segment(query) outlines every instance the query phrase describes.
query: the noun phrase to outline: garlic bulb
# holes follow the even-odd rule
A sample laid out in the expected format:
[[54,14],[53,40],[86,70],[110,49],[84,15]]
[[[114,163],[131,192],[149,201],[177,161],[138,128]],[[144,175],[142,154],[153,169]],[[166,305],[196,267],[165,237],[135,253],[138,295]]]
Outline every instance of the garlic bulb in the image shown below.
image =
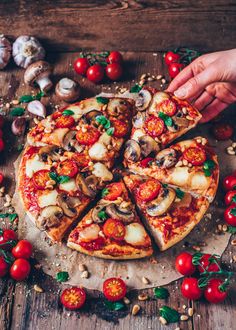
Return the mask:
[[0,69],[4,69],[9,62],[11,55],[11,45],[9,41],[5,36],[1,35],[0,36]]

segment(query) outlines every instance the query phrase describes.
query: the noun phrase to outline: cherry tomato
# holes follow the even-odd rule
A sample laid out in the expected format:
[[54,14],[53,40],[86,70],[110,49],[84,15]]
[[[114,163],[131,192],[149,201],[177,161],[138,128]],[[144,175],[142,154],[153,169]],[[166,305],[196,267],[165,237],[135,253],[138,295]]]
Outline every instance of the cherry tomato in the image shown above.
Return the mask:
[[157,105],[157,110],[160,112],[162,112],[169,116],[173,116],[176,113],[177,109],[175,102],[174,102],[171,100],[165,100],[163,101]]
[[121,65],[122,64],[116,63],[111,63],[106,66],[106,74],[108,78],[114,81],[116,81],[120,79],[123,73],[123,69]]
[[185,159],[192,164],[196,166],[202,165],[206,160],[206,154],[204,150],[198,147],[190,147],[185,150],[183,154],[184,159]]
[[32,256],[32,246],[30,242],[26,240],[20,240],[17,244],[12,250],[12,253],[15,258],[19,258],[28,259]]
[[10,245],[10,241],[15,241],[17,240],[17,236],[14,230],[8,229],[7,229],[3,231],[3,233],[0,237],[0,249],[1,249],[9,251],[11,250],[14,244],[12,242]]
[[183,64],[179,63],[171,63],[168,68],[168,71],[171,78],[175,78],[183,68],[184,66]]
[[184,279],[181,285],[181,290],[182,294],[185,298],[193,300],[197,300],[201,298],[202,292],[198,285],[198,279],[193,277],[189,277]]
[[3,173],[0,172],[0,185],[1,185],[4,179],[4,177]]
[[227,207],[224,213],[224,219],[226,223],[232,226],[236,226],[236,203],[231,204],[229,207]]
[[122,299],[125,297],[127,290],[125,282],[122,279],[113,277],[115,278],[110,278],[106,280],[103,284],[103,293],[107,300],[112,301],[117,301]]
[[204,297],[205,295],[206,300],[212,303],[218,303],[224,301],[227,296],[227,291],[222,291],[220,287],[223,283],[224,282],[220,279],[213,279],[215,278],[211,279],[210,280],[207,286],[207,287],[204,292]]
[[107,63],[121,63],[123,62],[123,58],[120,52],[116,51],[112,51],[107,58]]
[[92,126],[88,126],[86,132],[83,132],[82,129],[78,130],[76,136],[77,141],[81,144],[84,145],[91,145],[95,143],[99,138],[100,137],[100,133],[98,129]]
[[81,75],[85,75],[87,71],[90,66],[90,64],[87,58],[77,58],[74,63],[74,70],[75,70],[77,74]]
[[8,272],[9,265],[8,264],[5,260],[3,256],[0,256],[0,277],[4,277]]
[[102,237],[100,237],[94,240],[89,242],[85,242],[81,241],[79,243],[80,246],[87,250],[92,251],[99,250],[104,247],[105,243],[105,239]]
[[30,266],[30,262],[29,264],[28,260],[21,258],[15,260],[10,269],[10,277],[17,281],[21,281],[27,278],[30,272],[31,267]]
[[72,178],[73,177],[78,173],[78,168],[76,162],[73,160],[66,160],[58,164],[57,171],[58,175],[63,176],[68,176]]
[[145,122],[144,128],[147,133],[153,137],[157,137],[161,135],[164,130],[165,127],[164,122],[161,118],[158,118],[154,116],[150,116]]
[[104,196],[105,201],[106,200],[113,201],[117,199],[117,198],[121,196],[124,190],[124,186],[123,183],[119,182],[115,182],[110,184],[105,188],[108,193]]
[[56,127],[59,128],[70,128],[74,126],[75,125],[75,121],[73,117],[71,116],[67,116],[61,115],[60,117],[56,119]]
[[40,190],[44,190],[47,182],[51,179],[49,175],[50,171],[48,170],[39,170],[33,174],[32,180],[35,187]]
[[90,162],[89,156],[83,153],[76,153],[73,155],[73,159],[76,163],[79,168],[83,168],[88,166],[89,160]]
[[129,130],[129,125],[127,123],[123,122],[122,121],[117,119],[113,119],[112,121],[111,119],[111,126],[114,127],[114,131],[113,136],[119,138],[123,137],[128,134]]
[[3,116],[1,114],[0,117],[0,129],[2,129],[3,128],[4,120]]
[[221,141],[222,140],[227,140],[231,138],[234,132],[234,131],[233,127],[229,124],[223,123],[216,123],[213,128],[213,133],[216,139]]
[[200,260],[201,266],[199,264],[198,269],[200,273],[203,273],[205,269],[206,270],[210,272],[216,272],[220,270],[219,266],[215,263],[210,263],[209,259],[212,258],[216,260],[211,254],[204,254],[201,258]]
[[165,54],[164,59],[165,63],[169,66],[171,64],[179,61],[180,59],[180,55],[171,51],[169,51]]
[[3,136],[3,132],[1,128],[0,130],[0,138],[4,137]]
[[151,157],[146,157],[148,158],[144,158],[144,159],[140,161],[140,166],[144,168],[148,167],[150,163],[155,159]]
[[5,143],[4,143],[3,139],[0,138],[0,152],[2,152],[3,151],[5,147]]
[[84,289],[82,288],[74,287],[70,287],[72,288],[65,289],[62,293],[60,297],[60,300],[63,306],[68,309],[71,310],[76,310],[81,308],[84,304],[86,300],[86,293]]
[[137,195],[140,200],[147,202],[152,200],[157,197],[161,186],[159,182],[160,181],[158,181],[154,179],[150,179],[143,183],[139,186]]
[[236,176],[230,175],[228,176],[226,176],[223,180],[223,186],[226,192],[227,191],[236,189]]
[[192,275],[196,270],[196,268],[193,264],[192,262],[192,258],[193,258],[191,254],[187,252],[181,252],[177,257],[175,261],[175,267],[178,272],[183,275],[186,276]]
[[236,190],[230,190],[232,191],[228,191],[225,196],[225,203],[227,206],[231,204],[232,203],[236,203]]
[[111,218],[107,219],[103,227],[104,234],[108,237],[120,241],[124,239],[125,235],[126,232],[125,227],[122,222]]
[[99,64],[95,64],[91,66],[90,66],[88,70],[87,71],[87,78],[91,81],[95,83],[98,83],[102,81],[104,77],[104,71],[103,67]]

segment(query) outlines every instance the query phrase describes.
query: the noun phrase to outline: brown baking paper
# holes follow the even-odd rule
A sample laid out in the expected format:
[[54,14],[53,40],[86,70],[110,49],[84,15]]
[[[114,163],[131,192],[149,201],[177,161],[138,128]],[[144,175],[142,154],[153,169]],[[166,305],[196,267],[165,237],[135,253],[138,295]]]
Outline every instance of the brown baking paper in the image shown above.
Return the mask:
[[[215,230],[218,224],[222,222],[223,206],[223,195],[218,190],[217,197],[198,226],[181,242],[166,251],[161,252],[156,249],[152,257],[140,260],[118,261],[110,261],[88,256],[72,250],[67,247],[65,243],[52,245],[44,233],[38,230],[26,215],[20,202],[17,190],[13,199],[13,204],[20,218],[19,225],[19,236],[28,240],[33,244],[35,257],[42,266],[44,272],[55,278],[58,271],[67,271],[70,277],[67,283],[71,285],[82,285],[87,288],[101,290],[104,279],[115,276],[119,276],[125,280],[129,288],[136,289],[165,285],[181,277],[174,269],[174,263],[176,255],[181,251],[185,249],[183,246],[184,242],[189,242],[193,245],[202,242],[206,244],[201,251],[207,253],[213,253],[221,255],[226,248],[231,234],[227,233],[219,235],[215,234]],[[205,125],[204,127],[196,129],[186,137],[192,137],[200,135],[204,136],[208,138],[218,154],[221,171],[221,178],[235,169],[235,157],[227,155],[225,151],[230,142],[217,142],[213,140],[206,133],[209,127]],[[81,273],[78,268],[78,264],[85,264],[89,272],[89,279],[81,278]],[[142,277],[146,277],[150,283],[145,285],[142,281]],[[19,163],[19,158],[15,163],[16,175]]]

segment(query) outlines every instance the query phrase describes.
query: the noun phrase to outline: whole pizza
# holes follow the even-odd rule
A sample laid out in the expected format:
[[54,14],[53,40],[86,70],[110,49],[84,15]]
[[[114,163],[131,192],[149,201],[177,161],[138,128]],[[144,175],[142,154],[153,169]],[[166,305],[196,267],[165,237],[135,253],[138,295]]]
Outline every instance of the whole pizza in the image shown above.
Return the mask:
[[18,188],[23,205],[29,217],[39,229],[45,232],[52,241],[59,242],[66,239],[68,247],[89,255],[109,259],[132,259],[150,256],[153,252],[152,239],[162,252],[180,241],[197,225],[213,200],[217,189],[219,177],[219,168],[216,155],[205,138],[200,137],[175,143],[172,142],[197,125],[202,115],[186,101],[180,100],[169,93],[156,90],[152,88],[144,88],[137,93],[130,93],[119,96],[99,96],[81,101],[55,112],[41,121],[28,133],[27,144],[22,155],[18,178]]

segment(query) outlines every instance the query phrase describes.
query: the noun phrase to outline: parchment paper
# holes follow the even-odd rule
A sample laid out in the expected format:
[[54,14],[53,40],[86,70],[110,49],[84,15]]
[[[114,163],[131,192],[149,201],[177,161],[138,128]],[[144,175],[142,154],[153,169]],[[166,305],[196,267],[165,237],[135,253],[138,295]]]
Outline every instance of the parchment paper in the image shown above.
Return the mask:
[[[214,234],[218,224],[222,222],[222,215],[224,208],[222,201],[223,199],[223,193],[219,190],[215,200],[200,223],[184,240],[168,250],[163,252],[155,251],[153,256],[145,259],[129,261],[114,261],[104,260],[93,257],[87,256],[67,248],[65,243],[59,244],[53,244],[47,239],[45,234],[37,229],[26,215],[19,200],[18,192],[16,190],[13,200],[13,204],[20,217],[19,226],[19,236],[28,240],[33,244],[35,257],[42,266],[44,272],[49,275],[55,277],[57,272],[62,271],[67,271],[70,276],[68,284],[75,285],[82,285],[87,288],[101,290],[104,278],[115,276],[119,276],[125,280],[130,289],[137,289],[165,285],[181,277],[174,269],[174,261],[177,254],[184,249],[183,244],[187,242],[198,245],[198,243],[204,242],[206,246],[202,248],[201,252],[212,253],[222,255],[227,246],[230,237],[230,233],[224,233],[220,235]],[[235,169],[236,157],[227,155],[225,149],[232,142],[216,142],[208,132],[209,126],[205,125],[195,129],[189,134],[181,138],[183,139],[200,135],[207,137],[218,154],[222,177]],[[87,265],[90,276],[88,279],[81,278],[81,272],[77,269],[80,263]],[[149,279],[150,283],[146,285],[141,281],[143,276]],[[16,172],[19,164],[19,157],[15,164]]]

